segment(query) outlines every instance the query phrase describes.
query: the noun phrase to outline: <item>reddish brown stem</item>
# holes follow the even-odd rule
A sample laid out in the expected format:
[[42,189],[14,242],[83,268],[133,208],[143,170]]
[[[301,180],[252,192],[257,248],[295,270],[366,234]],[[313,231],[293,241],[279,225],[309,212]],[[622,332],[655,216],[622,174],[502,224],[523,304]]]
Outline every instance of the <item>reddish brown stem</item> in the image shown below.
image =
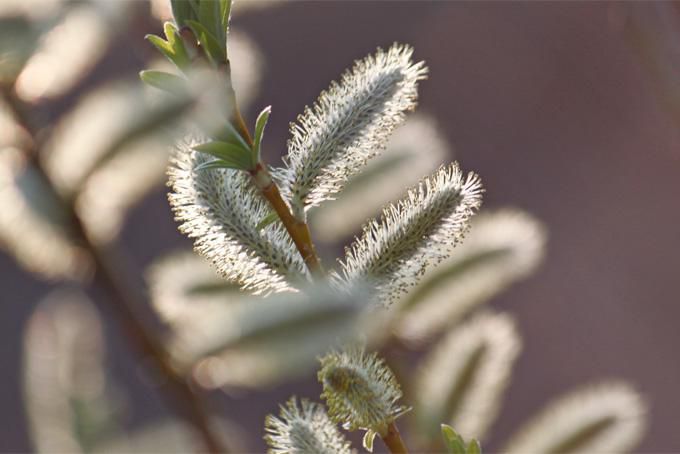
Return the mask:
[[408,454],[408,449],[405,444],[401,437],[396,425],[393,421],[388,427],[386,434],[381,434],[381,438],[392,454]]
[[274,182],[266,169],[261,163],[258,163],[255,169],[250,172],[256,185],[275,211],[284,225],[312,275],[316,277],[322,277],[324,272],[315,250],[307,223],[300,221],[293,216],[288,206],[283,199],[276,184]]
[[[315,277],[321,277],[325,274],[312,241],[310,231],[307,223],[294,217],[280,193],[278,187],[263,164],[259,162],[254,169],[249,172],[255,184],[273,208],[296,246],[311,274]],[[232,116],[232,120],[236,129],[252,147],[253,142],[247,127],[244,122],[236,103],[234,102],[235,107]]]
[[112,265],[99,247],[90,240],[83,223],[76,211],[73,201],[67,201],[61,198],[52,181],[47,174],[39,158],[40,145],[37,139],[37,132],[32,126],[24,111],[24,106],[11,87],[2,87],[2,94],[18,124],[25,132],[28,139],[23,147],[28,157],[28,162],[42,178],[56,197],[61,201],[69,216],[71,226],[74,236],[89,253],[95,267],[95,277],[98,284],[112,297],[106,300],[117,319],[120,329],[125,333],[125,337],[136,350],[143,360],[150,360],[164,381],[161,388],[178,414],[189,422],[201,436],[206,450],[211,453],[223,453],[227,451],[212,428],[206,411],[200,398],[186,380],[172,365],[169,354],[143,323],[137,313],[137,308],[145,304],[121,275],[118,268]]

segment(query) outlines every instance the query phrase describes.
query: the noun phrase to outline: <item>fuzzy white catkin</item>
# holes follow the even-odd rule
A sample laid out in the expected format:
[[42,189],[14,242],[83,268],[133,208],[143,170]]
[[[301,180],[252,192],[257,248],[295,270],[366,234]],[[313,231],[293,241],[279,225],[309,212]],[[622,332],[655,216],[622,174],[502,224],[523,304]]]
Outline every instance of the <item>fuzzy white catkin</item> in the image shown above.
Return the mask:
[[[230,287],[228,282],[224,281],[206,259],[191,251],[171,253],[154,262],[146,274],[151,302],[161,320],[187,333],[200,331],[201,321],[223,312],[225,306],[230,302],[224,296],[239,293],[238,287]],[[214,291],[199,293],[195,289],[211,287]]]
[[316,363],[316,359],[331,348],[362,335],[366,319],[362,310],[362,293],[358,291],[354,296],[337,292],[325,285],[309,287],[298,293],[289,292],[273,295],[266,298],[252,297],[248,298],[243,295],[225,295],[220,306],[215,304],[202,314],[198,310],[190,325],[184,322],[176,323],[171,349],[190,364],[196,364],[194,375],[197,381],[207,388],[222,387],[255,388],[274,384],[310,372]]
[[565,452],[592,453],[614,453],[631,452],[640,440],[645,430],[647,405],[639,394],[628,383],[618,382],[611,382],[587,386],[572,392],[554,402],[527,423],[508,443],[503,451],[511,454]]
[[193,170],[208,159],[205,154],[192,151],[194,143],[188,142],[181,145],[168,171],[169,183],[172,188],[169,198],[176,220],[181,222],[180,230],[194,240],[195,250],[210,260],[220,273],[227,279],[238,283],[245,289],[258,293],[267,293],[290,290],[306,276],[305,265],[281,222],[276,222],[260,230],[256,227],[270,212],[268,202],[259,194],[246,173],[231,169]]
[[265,440],[269,446],[268,454],[351,454],[350,444],[327,415],[322,405],[302,399],[299,407],[297,401],[294,396],[284,405],[280,405],[280,417],[268,415],[265,420]]
[[428,115],[415,113],[407,118],[406,122],[396,130],[390,139],[385,152],[369,161],[365,168],[351,178],[335,200],[328,201],[310,211],[310,222],[315,237],[325,241],[334,241],[355,233],[366,220],[379,214],[384,205],[396,200],[403,195],[404,188],[417,184],[422,176],[433,172],[446,160],[450,148],[433,118]]
[[386,51],[379,49],[376,53],[356,62],[352,69],[345,72],[339,82],[333,82],[329,88],[321,94],[312,108],[307,107],[296,123],[292,123],[285,168],[278,171],[276,177],[280,181],[282,192],[290,202],[295,215],[300,219],[304,218],[306,209],[331,198],[341,190],[347,179],[357,172],[372,157],[386,147],[388,137],[396,126],[403,122],[405,113],[416,106],[418,81],[426,77],[427,70],[423,62],[412,63],[413,48],[396,43]]
[[438,427],[441,422],[451,425],[466,439],[471,438],[482,439],[498,413],[502,397],[510,377],[512,367],[521,347],[521,341],[515,327],[514,320],[507,314],[482,313],[449,333],[424,360],[416,375],[415,396],[419,419],[422,425],[422,433],[434,430],[431,436],[439,438]]
[[453,250],[448,258],[428,271],[418,285],[402,298],[398,305],[400,313],[395,325],[395,332],[401,339],[414,342],[420,342],[428,339],[455,323],[480,304],[485,302],[513,283],[530,275],[536,268],[544,256],[547,237],[545,226],[533,216],[521,210],[510,208],[488,211],[483,211],[472,219],[470,232],[466,236],[465,241]]
[[378,220],[373,220],[363,227],[363,233],[346,251],[345,259],[341,262],[342,274],[333,273],[331,277],[334,283],[341,287],[348,286],[353,282],[368,281],[375,290],[374,300],[386,305],[394,302],[416,284],[428,267],[445,259],[449,251],[445,246],[455,245],[461,240],[468,228],[470,218],[480,206],[483,191],[479,177],[472,172],[464,176],[456,162],[442,167],[415,187],[409,190],[405,198],[384,208],[382,217]]
[[102,10],[91,4],[83,3],[73,7],[55,27],[51,29],[41,41],[40,48],[31,57],[16,81],[16,93],[24,100],[33,104],[42,98],[56,98],[70,89],[90,71],[109,44],[112,28]]
[[107,242],[116,236],[122,227],[129,210],[155,189],[161,187],[164,181],[169,157],[166,145],[153,140],[142,140],[133,144],[101,166],[86,180],[78,195],[76,209],[83,220],[89,234],[99,242]]

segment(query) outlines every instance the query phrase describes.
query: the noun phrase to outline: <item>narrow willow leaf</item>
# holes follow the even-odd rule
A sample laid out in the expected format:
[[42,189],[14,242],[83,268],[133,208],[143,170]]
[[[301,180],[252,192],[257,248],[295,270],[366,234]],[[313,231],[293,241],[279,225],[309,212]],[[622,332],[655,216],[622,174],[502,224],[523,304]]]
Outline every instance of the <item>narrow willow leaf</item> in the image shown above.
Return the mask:
[[331,198],[341,190],[346,180],[362,168],[365,163],[383,149],[392,130],[404,120],[405,112],[413,109],[416,105],[418,81],[426,77],[427,70],[423,63],[412,63],[412,47],[395,44],[386,51],[379,49],[376,54],[356,62],[352,69],[343,74],[339,83],[333,82],[329,88],[321,94],[312,108],[306,108],[304,112],[291,127],[291,138],[288,143],[287,165],[280,175],[283,193],[287,196],[297,217],[302,219],[306,209]]
[[484,314],[477,316],[449,333],[423,361],[417,372],[415,388],[416,415],[419,425],[418,433],[426,437],[429,444],[439,440],[438,425],[442,421],[454,427],[465,438],[483,438],[499,411],[501,400],[511,373],[512,367],[520,349],[520,341],[512,319],[506,314]]
[[198,172],[205,170],[228,169],[245,170],[241,164],[232,161],[228,161],[220,159],[215,159],[217,160],[207,161],[199,165],[195,169],[195,171]]
[[53,28],[43,36],[37,49],[26,64],[16,82],[15,88],[19,97],[32,104],[42,98],[55,98],[65,93],[79,83],[101,58],[110,41],[112,29],[111,24],[99,9],[90,4],[82,3],[69,9]]
[[356,232],[367,219],[378,216],[383,206],[398,199],[403,195],[403,188],[417,184],[422,176],[434,172],[449,156],[449,147],[430,115],[415,114],[408,117],[405,123],[397,129],[390,139],[386,151],[370,161],[363,170],[350,178],[335,200],[328,201],[310,210],[310,223],[316,238],[326,241],[336,241]]
[[194,2],[189,0],[170,0],[172,11],[173,16],[177,26],[181,28],[185,25],[187,20],[193,20],[197,19],[197,16],[195,8]]
[[230,18],[231,16],[232,0],[219,0],[220,8],[220,15],[222,28],[226,37],[227,33],[228,35]]
[[169,160],[169,153],[165,144],[153,139],[140,140],[97,168],[81,187],[76,200],[76,208],[91,238],[100,243],[109,242],[118,235],[129,211],[154,190],[160,189],[163,185]]
[[[214,313],[198,313],[192,326],[175,325],[175,335],[171,346],[181,365],[192,367],[195,380],[206,388],[255,388],[273,385],[311,372],[314,368],[318,357],[330,349],[359,335],[375,337],[375,332],[364,333],[368,323],[361,303],[363,293],[348,296],[324,287],[308,289],[299,293],[276,294],[264,299],[248,298],[242,295],[222,299],[221,306]],[[375,330],[375,324],[371,319],[371,327]]]
[[473,439],[468,443],[467,450],[467,454],[481,454],[481,446],[479,442],[479,441]]
[[373,452],[374,441],[377,434],[375,431],[371,430],[367,430],[364,435],[362,439],[362,446],[369,452]]
[[395,333],[404,340],[418,342],[428,339],[455,323],[477,306],[487,301],[513,283],[530,275],[543,258],[547,234],[544,226],[532,216],[520,210],[507,208],[481,213],[472,220],[471,229],[463,243],[451,251],[450,257],[426,273],[420,283],[406,294],[399,303],[399,313],[395,326]]
[[528,422],[508,443],[503,452],[522,454],[529,452],[538,452],[554,454],[561,453],[632,452],[644,433],[646,425],[646,405],[643,399],[630,385],[620,382],[611,382],[579,389],[555,401]]
[[258,223],[257,228],[261,230],[270,225],[278,220],[279,220],[279,218],[278,214],[274,211],[272,211],[266,216]]
[[172,52],[172,61],[179,69],[183,70],[189,67],[191,60],[187,51],[184,45],[184,42],[180,36],[177,28],[172,22],[164,22],[164,33],[166,37],[168,45]]
[[188,87],[186,79],[173,74],[160,71],[150,70],[144,70],[139,73],[140,79],[149,85],[172,94],[177,94],[186,92]]
[[23,391],[32,439],[36,451],[45,453],[60,452],[89,452],[93,446],[114,428],[113,420],[114,408],[107,396],[106,374],[104,368],[104,349],[101,323],[92,305],[82,294],[71,291],[54,291],[40,303],[29,321],[24,340],[24,375]]
[[[223,24],[228,23],[229,14],[227,1],[222,0],[201,0],[198,6],[198,20],[215,39],[218,43],[226,59],[226,36],[227,26]],[[191,21],[186,22],[191,25]]]
[[402,394],[400,386],[392,372],[377,354],[368,354],[363,347],[351,346],[339,351],[332,351],[321,358],[321,368],[317,376],[323,387],[322,396],[326,402],[330,418],[349,430],[368,430],[383,435],[387,434],[388,426],[411,408],[399,404]]
[[170,183],[172,190],[169,199],[176,218],[181,223],[180,230],[194,240],[195,251],[208,258],[224,277],[240,283],[244,288],[259,293],[265,293],[289,290],[305,280],[306,272],[305,266],[292,241],[282,225],[275,225],[271,228],[260,231],[256,225],[268,214],[270,209],[267,201],[263,199],[244,172],[228,169],[205,170],[198,172],[194,169],[205,162],[206,156],[191,149],[195,144],[188,143],[181,145],[169,170]]
[[450,426],[446,424],[441,424],[441,433],[444,439],[448,454],[466,454],[466,450],[464,442],[461,436]]
[[152,44],[170,61],[178,66],[175,60],[175,51],[169,43],[165,40],[158,36],[149,34],[144,37]]
[[265,420],[265,434],[264,438],[270,448],[266,451],[270,454],[314,453],[319,454],[351,454],[350,444],[327,415],[322,405],[302,399],[299,406],[296,398],[292,397],[285,405],[280,405],[280,417],[268,415]]
[[32,183],[41,179],[31,168],[26,166],[23,153],[18,150],[6,148],[0,152],[0,224],[0,246],[13,256],[18,263],[29,271],[39,274],[49,279],[82,279],[90,274],[91,264],[88,254],[74,240],[70,233],[66,214],[59,209],[59,203],[44,203],[54,200],[54,194],[47,192],[44,185]]
[[271,111],[271,106],[264,108],[258,116],[256,122],[254,141],[253,148],[254,157],[253,159],[255,163],[260,161],[261,148],[261,144],[264,132],[265,127],[269,118]]
[[251,170],[255,167],[255,163],[253,162],[250,150],[238,146],[227,142],[214,141],[212,142],[203,143],[193,147],[194,150],[208,154],[228,163],[232,166],[231,168],[243,170]]
[[193,20],[187,20],[186,23],[191,27],[198,39],[200,44],[209,60],[216,65],[227,62],[225,49],[226,43],[223,46],[218,39],[201,23]]
[[427,268],[445,258],[448,253],[447,247],[458,243],[468,228],[468,222],[481,203],[482,187],[478,176],[472,172],[464,176],[456,163],[443,167],[408,192],[405,198],[386,207],[380,220],[373,220],[363,227],[363,235],[346,250],[346,257],[342,263],[343,275],[333,274],[332,278],[335,283],[342,286],[355,281],[368,280],[375,288],[374,301],[387,305],[395,301],[416,284]]

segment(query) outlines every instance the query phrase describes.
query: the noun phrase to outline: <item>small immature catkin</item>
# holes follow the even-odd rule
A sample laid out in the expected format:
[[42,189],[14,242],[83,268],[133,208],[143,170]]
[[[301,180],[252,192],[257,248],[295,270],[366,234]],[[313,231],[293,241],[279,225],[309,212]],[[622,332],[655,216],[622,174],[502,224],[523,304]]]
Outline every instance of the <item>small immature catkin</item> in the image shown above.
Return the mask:
[[367,354],[361,347],[351,347],[341,352],[333,351],[321,359],[322,367],[318,374],[319,381],[323,384],[323,394],[329,409],[329,416],[349,430],[364,429],[385,435],[389,424],[410,409],[397,403],[402,396],[401,389],[392,372],[376,354]]

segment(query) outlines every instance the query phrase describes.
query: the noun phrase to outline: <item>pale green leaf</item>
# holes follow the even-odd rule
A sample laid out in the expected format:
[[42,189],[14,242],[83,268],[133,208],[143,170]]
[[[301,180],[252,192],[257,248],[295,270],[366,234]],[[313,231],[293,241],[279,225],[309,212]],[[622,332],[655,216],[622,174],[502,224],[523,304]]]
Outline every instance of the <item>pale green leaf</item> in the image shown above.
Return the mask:
[[188,54],[184,46],[183,40],[179,36],[177,28],[170,22],[164,22],[164,32],[169,46],[172,50],[173,56],[173,62],[181,69],[187,68],[191,62]]
[[144,70],[139,73],[140,79],[147,84],[164,91],[174,94],[186,92],[187,88],[187,80],[174,74],[153,70]]
[[193,30],[205,52],[207,57],[216,65],[226,62],[226,51],[219,41],[202,23],[192,20],[188,20],[187,23]]
[[271,106],[267,106],[269,107],[264,108],[258,116],[256,122],[255,134],[253,146],[254,158],[254,162],[258,163],[260,159],[261,149],[261,144],[265,127],[268,121],[271,111]]
[[441,432],[444,439],[448,454],[466,454],[466,450],[464,442],[461,436],[450,426],[446,424],[441,424]]
[[373,450],[374,440],[376,436],[376,432],[372,430],[368,430],[364,435],[362,442],[363,447],[369,452],[373,452]]
[[208,154],[222,160],[232,163],[237,166],[236,168],[247,170],[254,168],[254,164],[249,151],[231,143],[218,141],[214,141],[194,146],[193,150]]
[[473,439],[468,443],[467,450],[467,454],[481,454],[481,447],[479,441],[475,439]]
[[266,216],[258,223],[257,228],[259,230],[261,230],[270,225],[279,219],[279,218],[278,214],[274,211],[272,211]]
[[215,37],[223,51],[226,49],[226,39],[221,39],[226,37],[225,31],[222,26],[222,8],[221,1],[215,0],[200,0],[198,11],[198,20],[206,29],[209,33]]
[[228,168],[232,169],[241,170],[246,170],[239,166],[240,164],[220,159],[215,159],[217,160],[207,161],[197,166],[195,169],[197,171],[211,170]]
[[225,36],[228,32],[232,5],[232,0],[219,0],[220,6],[220,12],[222,27],[225,32]]
[[174,19],[178,26],[180,27],[184,26],[187,20],[193,20],[197,18],[194,2],[186,0],[171,0],[171,5]]

